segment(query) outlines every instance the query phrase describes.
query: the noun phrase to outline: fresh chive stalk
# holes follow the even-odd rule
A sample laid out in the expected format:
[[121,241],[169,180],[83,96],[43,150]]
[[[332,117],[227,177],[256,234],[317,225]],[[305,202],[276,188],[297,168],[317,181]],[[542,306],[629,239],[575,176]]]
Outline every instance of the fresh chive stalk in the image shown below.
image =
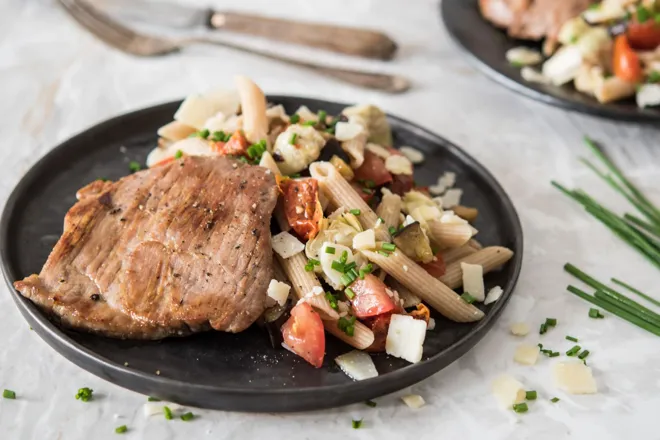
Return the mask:
[[612,282],[621,286],[633,293],[634,293],[650,302],[655,305],[660,307],[660,301],[657,300],[649,296],[635,288],[615,278],[610,279]]

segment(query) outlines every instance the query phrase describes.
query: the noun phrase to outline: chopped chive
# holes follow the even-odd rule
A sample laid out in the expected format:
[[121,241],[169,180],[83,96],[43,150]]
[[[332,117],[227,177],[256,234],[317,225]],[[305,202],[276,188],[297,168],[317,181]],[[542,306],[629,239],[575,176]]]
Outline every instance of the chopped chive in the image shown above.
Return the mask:
[[351,272],[347,273],[346,273],[340,277],[340,281],[344,286],[348,286],[354,282],[358,275],[356,273],[354,277]]
[[553,318],[546,318],[546,322],[545,323],[547,327],[555,327],[557,323],[557,319]]
[[216,142],[226,142],[226,137],[227,135],[222,130],[220,131],[214,131],[211,136],[211,140],[215,141]]
[[177,150],[174,156],[176,158],[174,159],[179,159],[183,157],[183,151],[181,150]]
[[560,353],[558,352],[553,352],[549,354],[548,357],[556,357],[560,356]]
[[347,298],[352,299],[355,297],[355,294],[353,290],[349,288],[346,288],[345,291],[344,291],[347,297]]
[[312,258],[310,258],[306,264],[305,266],[305,270],[309,272],[314,271],[314,267],[319,265],[321,264],[320,261]]
[[14,391],[6,389],[4,389],[2,394],[3,398],[8,399],[14,399],[16,398],[16,394]]
[[354,334],[354,325],[356,321],[356,317],[355,316],[351,316],[351,317],[347,319],[346,317],[340,317],[338,321],[337,320],[337,325],[339,329],[349,336],[353,336]]
[[292,133],[290,138],[289,140],[289,144],[294,145],[295,145],[298,134],[296,133]]
[[336,248],[334,247],[327,246],[325,252],[325,253],[330,254],[335,254],[336,250]]
[[540,350],[543,350],[543,344],[539,343],[537,344]]
[[524,413],[528,411],[528,407],[527,403],[523,402],[521,403],[513,404],[513,410],[517,413]]
[[347,272],[356,267],[356,263],[354,261],[345,265],[345,271]]
[[353,280],[354,281],[359,275],[359,274],[355,267],[352,268],[347,271],[347,272],[351,277]]
[[345,273],[345,265],[339,261],[335,260],[333,262],[332,260],[331,268],[336,271],[341,273]]
[[389,257],[390,253],[387,252],[383,250],[378,250],[377,252],[382,255],[386,257]]
[[382,249],[389,251],[395,251],[396,249],[396,245],[392,243],[383,243],[382,245]]
[[325,296],[331,308],[335,310],[339,310],[338,309],[337,297],[333,294],[330,292],[326,292]]
[[163,409],[164,415],[166,420],[171,420],[173,419],[173,415],[172,411],[168,406],[164,406]]
[[290,116],[290,123],[293,124],[297,124],[299,122],[300,118],[300,116],[296,113]]
[[126,425],[123,425],[116,428],[115,429],[115,433],[120,434],[126,433],[128,429]]
[[198,131],[196,134],[198,137],[206,139],[209,137],[210,133],[211,132],[207,129],[205,129]]
[[304,126],[314,126],[316,125],[318,121],[307,121],[302,124]]
[[547,325],[546,323],[542,323],[540,326],[539,333],[541,335],[545,334],[547,331]]
[[354,429],[358,429],[362,426],[363,420],[361,419],[357,420],[352,420],[352,428]]
[[325,123],[327,116],[327,112],[324,110],[319,110],[317,114],[318,116],[319,121]]
[[161,400],[157,398],[153,397],[149,396],[151,397],[148,397],[148,401],[151,402],[160,402]]
[[371,263],[370,263],[365,266],[365,267],[360,269],[359,271],[359,275],[360,279],[364,279],[365,275],[371,273],[373,267]]
[[525,396],[526,400],[536,400],[537,398],[537,391],[533,390],[531,391],[526,391],[526,395]]
[[566,353],[567,356],[576,356],[581,349],[582,348],[578,345],[575,345],[575,346],[568,350]]
[[621,286],[633,293],[634,293],[645,299],[655,305],[660,307],[660,301],[657,300],[649,296],[629,285],[615,278],[611,278],[612,282]]
[[578,357],[579,359],[583,360],[587,357],[589,356],[590,352],[589,350],[585,350],[579,354]]
[[376,401],[368,400],[364,402],[366,405],[372,408],[376,407],[377,405]]
[[650,19],[652,15],[651,16],[651,12],[647,8],[642,5],[641,5],[637,7],[637,19],[639,23],[643,23]]
[[374,193],[374,191],[368,188],[361,188],[362,192],[366,194],[370,195]]
[[570,336],[567,335],[565,338],[567,340],[577,343],[578,341],[578,339],[574,337]]
[[388,233],[389,231],[390,235],[395,235],[397,231],[397,229],[396,228],[391,226],[391,227],[388,228]]
[[141,170],[141,165],[136,161],[132,161],[128,163],[129,170],[132,174]]
[[354,215],[357,216],[359,216],[361,213],[360,209],[351,209],[349,212]]
[[560,401],[560,399],[556,397],[554,397],[551,399],[549,400],[553,403],[557,403],[556,402]]
[[86,402],[90,401],[92,399],[93,391],[93,390],[87,387],[86,387],[79,389],[75,397],[78,400],[82,400],[80,401]]
[[346,264],[348,257],[348,253],[345,249],[341,254],[340,261],[342,264]]
[[368,188],[372,188],[372,189],[376,187],[375,181],[368,179],[370,180],[365,180],[361,182]]
[[602,315],[601,314],[599,310],[594,308],[590,308],[589,313],[590,314],[588,314],[590,318],[601,318]]
[[470,304],[474,303],[476,299],[470,293],[466,292],[464,292],[460,297],[462,300],[469,304]]
[[180,416],[181,420],[185,421],[189,421],[193,419],[195,417],[193,413],[192,412],[188,412],[184,414],[183,414]]

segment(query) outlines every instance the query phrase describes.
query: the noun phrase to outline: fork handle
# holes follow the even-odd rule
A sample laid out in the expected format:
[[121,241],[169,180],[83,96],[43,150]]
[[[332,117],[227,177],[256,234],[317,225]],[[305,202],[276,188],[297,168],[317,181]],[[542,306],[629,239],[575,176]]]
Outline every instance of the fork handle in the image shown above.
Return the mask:
[[391,60],[397,48],[396,43],[382,32],[340,26],[311,23],[232,12],[213,12],[210,17],[210,26],[215,28],[297,44],[303,45],[350,55],[385,60]]

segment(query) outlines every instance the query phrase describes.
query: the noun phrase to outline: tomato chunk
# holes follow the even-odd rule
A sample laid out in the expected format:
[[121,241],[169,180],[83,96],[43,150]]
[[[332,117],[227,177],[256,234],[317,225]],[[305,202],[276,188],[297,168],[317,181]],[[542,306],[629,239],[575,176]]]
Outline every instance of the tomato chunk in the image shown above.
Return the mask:
[[377,316],[373,318],[365,319],[364,324],[371,329],[374,335],[374,342],[365,350],[371,352],[384,352],[386,348],[386,340],[390,322],[392,313],[388,313],[386,314]]
[[406,193],[412,190],[414,183],[413,176],[400,174],[401,175],[394,175],[392,184],[390,186],[390,190],[394,193],[402,196]]
[[362,181],[371,181],[376,186],[383,185],[392,181],[392,175],[386,170],[384,160],[369,150],[365,150],[364,155],[364,162],[358,169],[354,170],[355,180]]
[[247,150],[249,146],[249,142],[241,131],[237,129],[232,135],[229,140],[225,143],[221,142],[217,142],[214,144],[214,148],[218,153],[222,155],[243,156],[247,156]]
[[284,208],[288,223],[296,233],[304,240],[308,240],[316,236],[320,228],[319,224],[323,216],[323,211],[319,199],[318,180],[311,178],[304,179],[284,179],[279,182],[279,187],[283,194]]
[[635,83],[640,82],[643,78],[643,71],[639,57],[630,46],[628,39],[626,35],[620,35],[615,38],[613,57],[613,70],[615,75],[622,80]]
[[441,252],[437,252],[434,257],[434,260],[429,263],[424,264],[420,263],[419,265],[425,270],[432,276],[436,278],[440,277],[444,275],[446,271],[446,265],[442,256]]
[[291,316],[282,326],[282,332],[284,343],[295,353],[317,368],[322,367],[325,350],[325,336],[323,323],[319,315],[312,308],[308,303],[303,302],[296,305],[291,311]]
[[395,304],[393,300],[386,291],[387,287],[381,280],[372,274],[368,274],[362,279],[358,279],[350,285],[351,290],[356,294],[351,300],[352,308],[355,316],[361,319],[380,315],[391,312],[395,309]]
[[652,19],[641,23],[634,21],[629,22],[627,32],[628,41],[633,49],[642,50],[653,50],[660,46],[660,24]]

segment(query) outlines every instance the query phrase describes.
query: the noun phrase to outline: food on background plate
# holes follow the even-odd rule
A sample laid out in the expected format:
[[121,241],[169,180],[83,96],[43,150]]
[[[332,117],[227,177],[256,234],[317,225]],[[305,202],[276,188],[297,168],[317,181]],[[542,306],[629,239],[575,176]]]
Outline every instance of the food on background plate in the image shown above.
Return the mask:
[[[422,360],[425,334],[437,326],[427,305],[452,320],[467,323],[480,320],[485,313],[472,302],[485,300],[483,275],[502,266],[513,256],[510,250],[499,246],[482,247],[474,238],[478,231],[460,213],[474,221],[477,209],[460,205],[461,193],[454,173],[447,172],[439,178],[432,197],[427,188],[414,184],[414,165],[424,161],[423,154],[410,145],[402,153],[392,145],[392,135],[385,112],[372,105],[351,106],[336,115],[301,107],[289,115],[282,105],[270,105],[257,85],[245,77],[237,78],[237,92],[218,89],[185,99],[171,122],[160,128],[158,145],[147,157],[148,168],[114,182],[96,181],[79,191],[80,200],[67,215],[65,232],[39,276],[34,275],[15,284],[22,293],[62,319],[69,326],[124,338],[159,338],[210,329],[240,331],[255,322],[268,331],[272,344],[285,347],[318,369],[323,365],[328,332],[358,350],[334,360],[353,380],[361,380],[378,375],[368,352],[386,352],[414,363]],[[476,289],[473,296],[454,291],[463,285],[462,262],[470,265],[469,283]]]
[[[635,97],[639,107],[660,106],[660,5],[654,0],[605,0],[594,3],[590,0],[526,0],[522,2],[511,0],[479,0],[482,15],[497,26],[506,28],[512,38],[537,41],[544,40],[543,57],[540,52],[526,47],[517,47],[506,52],[507,60],[514,65],[522,68],[521,75],[528,81],[552,84],[559,86],[572,82],[578,91],[595,97],[599,102],[604,103]],[[542,68],[538,71],[530,67],[540,64]]]

